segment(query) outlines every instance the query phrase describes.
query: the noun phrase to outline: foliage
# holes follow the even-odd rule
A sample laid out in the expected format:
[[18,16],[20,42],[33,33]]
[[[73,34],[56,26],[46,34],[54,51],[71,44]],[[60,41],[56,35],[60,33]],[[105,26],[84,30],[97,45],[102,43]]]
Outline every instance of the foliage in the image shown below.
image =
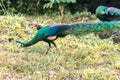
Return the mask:
[[48,0],[53,3],[59,3],[57,4],[62,3],[75,3],[77,1],[75,0]]
[[[66,8],[69,12],[69,7],[70,9],[72,8],[68,5],[71,3],[75,4],[76,0],[14,0],[16,1],[12,0],[1,0],[0,3],[0,13],[1,15],[10,14],[8,15],[13,14],[19,14],[17,13],[21,14],[20,13],[24,14],[35,15],[39,15],[47,13],[53,13],[53,11],[56,12],[58,12],[58,6],[59,8],[58,4],[66,5]],[[75,6],[74,4],[73,8],[76,7],[80,7],[78,6],[82,4],[80,1],[79,3],[77,2],[78,4]],[[52,9],[47,9],[49,7]],[[55,4],[54,5],[54,6],[51,5]],[[74,10],[77,11],[79,10]]]
[[43,6],[45,7],[43,8],[50,8],[48,7],[52,8],[53,4],[58,4],[59,5],[71,3],[76,3],[76,0],[48,0],[49,2]]
[[2,11],[0,11],[1,13],[3,10],[4,9],[10,13],[12,14],[13,13],[22,13],[27,14],[25,13],[30,14],[35,14],[33,15],[38,14],[40,13],[38,12],[42,13],[43,9],[43,5],[45,2],[46,1],[36,0],[1,0],[0,3],[1,6],[0,7],[1,9],[2,7]]
[[48,7],[46,8],[50,7],[51,9],[54,3],[55,5],[57,3],[59,6],[58,7],[62,20],[61,18],[61,23],[62,23],[66,22],[64,20],[64,12],[65,4],[72,3],[76,3],[76,0],[49,0],[50,2],[44,5],[44,8]]
[[[58,44],[58,52],[55,48],[51,48],[50,52],[46,56],[44,53],[48,45],[43,42],[40,42],[30,47],[26,48],[20,48],[18,44],[14,41],[17,39],[24,41],[30,40],[33,35],[35,34],[36,30],[34,27],[30,27],[26,24],[29,22],[37,23],[43,25],[53,24],[60,23],[59,16],[55,16],[55,13],[53,16],[49,16],[45,14],[44,16],[39,16],[37,17],[17,15],[11,16],[0,16],[0,37],[1,35],[0,42],[0,79],[3,80],[55,80],[105,80],[116,80],[120,78],[120,54],[119,56],[120,45],[118,44],[114,45],[111,38],[106,40],[101,40],[96,36],[94,34],[90,34],[83,37],[76,37],[72,35],[69,35],[64,38],[61,38],[56,41],[56,44]],[[93,21],[97,21],[95,17],[92,14],[85,12],[82,13],[77,13],[74,15],[67,14],[66,16],[70,16],[69,17],[70,20],[66,20],[70,23],[71,18],[72,19],[77,19],[78,15],[78,19],[80,19],[83,21],[77,21],[79,22],[91,20]],[[91,14],[94,17],[90,17]],[[13,40],[9,40],[13,38]]]

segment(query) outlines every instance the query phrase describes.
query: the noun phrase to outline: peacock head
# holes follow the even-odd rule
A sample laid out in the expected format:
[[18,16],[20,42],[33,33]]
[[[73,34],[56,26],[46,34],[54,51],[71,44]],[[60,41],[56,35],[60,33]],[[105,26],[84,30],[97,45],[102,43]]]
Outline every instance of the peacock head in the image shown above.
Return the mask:
[[15,42],[20,44],[20,47],[24,47],[24,43],[20,42],[21,41],[15,40],[17,41]]
[[98,6],[96,10],[96,15],[101,15],[108,14],[107,11],[107,7],[103,6]]

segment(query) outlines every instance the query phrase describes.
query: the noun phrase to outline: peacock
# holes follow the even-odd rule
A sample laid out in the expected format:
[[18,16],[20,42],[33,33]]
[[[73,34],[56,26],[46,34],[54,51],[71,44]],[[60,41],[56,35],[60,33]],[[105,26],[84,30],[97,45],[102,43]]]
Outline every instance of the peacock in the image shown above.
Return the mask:
[[109,31],[111,32],[115,32],[119,30],[120,30],[120,22],[118,21],[114,21],[112,22],[85,22],[81,23],[67,24],[61,24],[51,25],[45,26],[40,28],[32,39],[26,42],[22,42],[17,40],[17,41],[15,42],[20,43],[21,47],[27,47],[32,45],[40,41],[46,41],[44,42],[48,43],[49,47],[46,52],[46,55],[51,47],[51,43],[52,44],[57,48],[56,44],[54,42],[57,38],[61,37],[65,37],[67,35],[71,34],[77,36],[82,36],[92,33],[97,33]]
[[[120,9],[113,7],[99,6],[98,6],[96,10],[96,17],[100,19],[102,21],[110,21],[108,22],[113,21],[120,21]],[[101,40],[102,39],[106,39],[112,36],[113,34],[113,41],[116,43],[120,42],[120,38],[119,34],[120,36],[120,31],[114,33],[110,32],[107,32],[103,33],[105,32],[98,34]]]
[[27,47],[32,45],[38,42],[39,41],[46,41],[44,42],[48,43],[49,47],[46,52],[46,55],[51,47],[51,43],[52,44],[56,47],[57,50],[57,47],[55,43],[53,42],[59,37],[64,37],[68,34],[64,33],[64,32],[71,27],[71,25],[65,24],[60,25],[60,24],[45,26],[43,27],[39,25],[34,24],[30,24],[30,26],[36,26],[38,31],[37,32],[33,38],[33,39],[27,42],[21,43],[23,42],[17,41],[15,42],[22,44],[19,46],[23,47]]

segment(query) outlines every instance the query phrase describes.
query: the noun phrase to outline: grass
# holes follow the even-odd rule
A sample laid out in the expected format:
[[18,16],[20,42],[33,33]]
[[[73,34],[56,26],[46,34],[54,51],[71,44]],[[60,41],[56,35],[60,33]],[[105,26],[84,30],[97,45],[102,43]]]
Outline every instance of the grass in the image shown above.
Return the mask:
[[[105,40],[101,40],[96,36],[93,34],[89,34],[85,36],[81,37],[76,37],[72,35],[69,35],[64,38],[60,38],[55,41],[58,47],[58,52],[54,47],[49,50],[48,56],[44,54],[48,46],[45,42],[40,42],[30,47],[24,48],[20,48],[18,44],[14,41],[17,40],[26,41],[31,39],[34,34],[36,33],[36,29],[34,27],[30,27],[26,25],[27,22],[40,23],[38,24],[46,25],[51,24],[60,23],[60,19],[57,15],[55,20],[54,17],[46,15],[39,17],[33,17],[27,16],[29,17],[14,15],[16,16],[0,16],[0,79],[3,80],[96,80],[116,80],[120,78],[120,54],[119,49],[120,51],[120,45],[118,44],[113,44],[112,39],[110,38]],[[67,17],[66,21],[67,23],[74,19],[78,20],[79,19],[83,21],[96,21],[98,20],[93,16],[89,18],[90,13],[81,13],[80,15],[76,14],[77,15],[71,16],[69,15],[71,14],[65,15],[69,17],[69,20]],[[76,16],[80,16],[77,18]],[[11,40],[13,41],[8,41]]]

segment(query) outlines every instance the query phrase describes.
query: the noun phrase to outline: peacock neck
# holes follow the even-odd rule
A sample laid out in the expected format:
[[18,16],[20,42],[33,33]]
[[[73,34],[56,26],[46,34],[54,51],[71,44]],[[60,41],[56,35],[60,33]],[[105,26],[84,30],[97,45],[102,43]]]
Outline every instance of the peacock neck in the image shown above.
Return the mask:
[[27,47],[32,45],[38,42],[39,41],[35,36],[33,39],[23,43],[23,47]]

